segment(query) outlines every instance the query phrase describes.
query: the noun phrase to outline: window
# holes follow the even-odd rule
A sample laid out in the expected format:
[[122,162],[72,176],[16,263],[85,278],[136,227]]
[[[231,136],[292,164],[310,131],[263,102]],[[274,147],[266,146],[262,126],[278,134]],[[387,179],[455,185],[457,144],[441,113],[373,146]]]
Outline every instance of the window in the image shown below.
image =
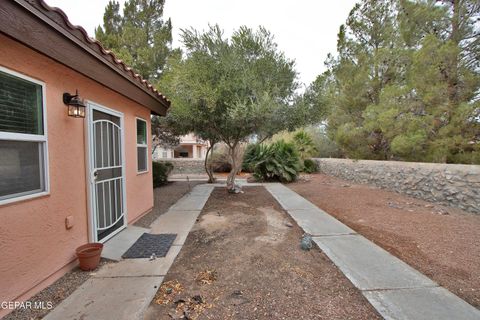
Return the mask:
[[168,158],[168,150],[164,148],[162,150],[162,158]]
[[45,121],[44,90],[44,84],[7,69],[0,67],[0,204],[24,199],[48,193],[47,154],[47,139]]
[[137,118],[136,120],[137,142],[137,173],[146,172],[148,169],[148,153],[147,138],[147,123],[145,120]]

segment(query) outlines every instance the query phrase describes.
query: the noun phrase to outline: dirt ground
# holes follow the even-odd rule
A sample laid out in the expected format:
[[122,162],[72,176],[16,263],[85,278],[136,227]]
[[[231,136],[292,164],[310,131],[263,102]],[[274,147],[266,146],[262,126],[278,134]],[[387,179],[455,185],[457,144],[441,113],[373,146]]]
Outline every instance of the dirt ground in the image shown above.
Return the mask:
[[176,203],[177,201],[187,193],[196,185],[205,182],[193,181],[179,181],[175,182],[170,182],[163,186],[154,189],[154,207],[152,211],[141,218],[133,224],[140,227],[149,228],[152,222],[156,220],[159,216],[168,211],[169,207]]
[[431,203],[366,185],[361,185],[321,174],[308,176],[308,181],[300,181],[287,186],[369,239],[459,296],[477,308],[480,308],[480,217],[463,211]]
[[193,319],[382,319],[360,293],[317,247],[307,252],[300,249],[301,230],[263,187],[244,187],[245,194],[230,195],[222,188],[215,188],[179,255],[173,264],[146,315],[146,319]]

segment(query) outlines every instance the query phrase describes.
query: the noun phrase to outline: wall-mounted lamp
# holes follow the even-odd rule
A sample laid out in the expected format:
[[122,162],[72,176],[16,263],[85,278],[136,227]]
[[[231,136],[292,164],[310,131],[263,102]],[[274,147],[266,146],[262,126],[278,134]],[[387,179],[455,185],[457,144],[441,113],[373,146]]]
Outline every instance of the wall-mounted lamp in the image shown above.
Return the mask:
[[68,93],[64,93],[63,96],[63,100],[64,104],[66,104],[68,108],[68,116],[71,116],[77,118],[85,118],[85,105],[82,99],[80,99],[78,94],[78,90],[77,90],[75,95],[72,95]]

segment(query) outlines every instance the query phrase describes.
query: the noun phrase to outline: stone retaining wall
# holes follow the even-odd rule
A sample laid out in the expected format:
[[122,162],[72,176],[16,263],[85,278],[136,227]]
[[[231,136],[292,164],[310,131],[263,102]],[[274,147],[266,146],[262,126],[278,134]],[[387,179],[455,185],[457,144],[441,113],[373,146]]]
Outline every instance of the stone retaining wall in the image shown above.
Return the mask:
[[360,183],[372,184],[379,187],[413,196],[425,200],[463,209],[473,213],[480,214],[480,166],[474,165],[439,164],[407,162],[336,159],[320,158],[316,160],[319,165],[320,172],[330,175]]
[[171,162],[174,166],[173,170],[171,174],[201,174],[205,173],[204,164],[204,159],[180,158],[171,159],[162,160],[159,162]]

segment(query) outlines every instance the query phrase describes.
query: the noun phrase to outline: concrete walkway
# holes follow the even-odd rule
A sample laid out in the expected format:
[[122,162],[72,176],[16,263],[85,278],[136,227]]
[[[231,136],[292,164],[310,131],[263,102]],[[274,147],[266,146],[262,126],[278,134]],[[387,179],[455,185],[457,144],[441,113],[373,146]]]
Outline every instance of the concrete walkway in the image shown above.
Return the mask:
[[[105,243],[104,250],[102,256],[119,262],[105,265],[44,318],[50,320],[80,319],[107,320],[126,320],[143,319],[144,314],[173,262],[180,251],[190,231],[215,186],[202,184],[195,186],[191,192],[183,197],[166,212],[153,222],[149,229],[130,226]],[[156,233],[175,233],[177,236],[166,257],[161,257],[151,261],[147,259],[121,259],[122,254],[145,232]]]
[[314,241],[320,248],[361,292],[382,316],[386,319],[407,320],[429,320],[433,319],[440,320],[476,320],[480,319],[480,311],[475,308],[408,265],[354,231],[288,188],[280,184],[266,184],[266,188],[292,217],[304,231],[312,235]]
[[[263,185],[292,217],[304,231],[311,234],[315,242],[320,248],[361,292],[385,319],[466,320],[480,319],[480,311],[428,278],[405,263],[360,235],[288,188],[279,183],[263,184],[259,183],[251,184],[241,181],[242,186],[259,186]],[[48,315],[45,319],[117,319],[142,319],[147,308],[180,250],[214,187],[225,186],[221,184],[203,184],[197,186],[162,215],[148,229],[129,227],[105,244],[104,255],[120,262],[103,266],[95,275],[81,286]],[[150,261],[146,259],[130,259],[122,260],[121,256],[144,232],[159,233],[176,233],[177,237],[166,257]]]

